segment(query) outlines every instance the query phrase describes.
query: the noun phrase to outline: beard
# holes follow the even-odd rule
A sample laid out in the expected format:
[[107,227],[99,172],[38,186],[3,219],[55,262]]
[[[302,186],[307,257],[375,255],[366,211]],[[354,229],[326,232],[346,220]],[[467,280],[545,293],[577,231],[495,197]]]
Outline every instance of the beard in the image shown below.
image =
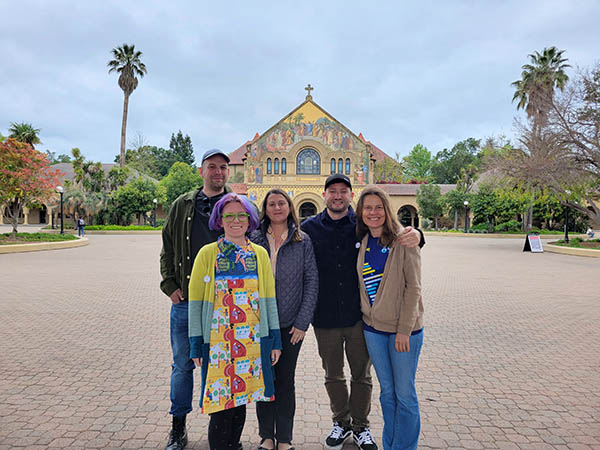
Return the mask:
[[327,209],[335,213],[341,213],[347,211],[350,204],[349,202],[343,201],[338,203],[334,203],[334,201],[330,201],[326,203],[326,205]]

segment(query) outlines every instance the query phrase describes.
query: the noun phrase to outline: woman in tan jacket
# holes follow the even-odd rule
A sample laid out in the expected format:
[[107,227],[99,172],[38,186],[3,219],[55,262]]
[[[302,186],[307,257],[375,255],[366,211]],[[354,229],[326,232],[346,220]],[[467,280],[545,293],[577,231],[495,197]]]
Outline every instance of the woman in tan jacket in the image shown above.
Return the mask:
[[357,234],[361,244],[357,263],[365,339],[371,360],[380,383],[380,400],[384,418],[383,441],[384,450],[416,449],[420,430],[420,411],[415,386],[415,377],[423,339],[423,307],[421,295],[421,264],[419,248],[407,248],[396,243],[396,238],[401,231],[401,226],[392,212],[387,194],[377,187],[369,187],[362,192],[357,205]]

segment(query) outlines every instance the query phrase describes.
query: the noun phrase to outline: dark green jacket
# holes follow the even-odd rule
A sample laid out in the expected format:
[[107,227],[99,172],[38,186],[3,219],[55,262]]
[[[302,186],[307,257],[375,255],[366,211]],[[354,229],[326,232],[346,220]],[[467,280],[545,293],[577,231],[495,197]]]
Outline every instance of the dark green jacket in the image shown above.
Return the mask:
[[[176,289],[181,288],[184,299],[188,300],[188,286],[193,264],[190,242],[194,217],[197,212],[195,208],[196,198],[202,187],[182,195],[174,201],[169,212],[162,230],[162,249],[160,255],[160,268],[162,279],[160,286],[161,290],[169,297]],[[198,231],[206,234],[199,238],[206,244],[216,241],[216,237],[222,233]],[[202,214],[202,220],[208,222],[211,213],[206,214]],[[231,192],[230,188],[226,185],[225,192]]]

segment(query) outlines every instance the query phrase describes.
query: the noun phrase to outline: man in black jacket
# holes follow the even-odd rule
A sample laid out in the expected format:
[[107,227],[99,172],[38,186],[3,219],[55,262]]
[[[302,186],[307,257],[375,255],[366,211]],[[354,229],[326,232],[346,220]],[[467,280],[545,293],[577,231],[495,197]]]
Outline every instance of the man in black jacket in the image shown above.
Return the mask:
[[[371,402],[372,382],[370,374],[370,361],[364,338],[356,266],[360,244],[356,237],[356,216],[350,204],[353,198],[352,186],[348,177],[342,174],[334,174],[327,178],[323,195],[327,208],[316,216],[305,221],[301,228],[310,236],[313,243],[319,274],[319,293],[313,323],[319,351],[325,373],[325,384],[330,400],[333,417],[333,427],[325,443],[329,449],[340,449],[352,433],[355,441],[361,450],[378,450],[370,432],[368,418]],[[399,240],[400,244],[412,247],[425,244],[421,232],[407,226]],[[344,376],[344,351],[348,360],[351,373],[350,394]]]

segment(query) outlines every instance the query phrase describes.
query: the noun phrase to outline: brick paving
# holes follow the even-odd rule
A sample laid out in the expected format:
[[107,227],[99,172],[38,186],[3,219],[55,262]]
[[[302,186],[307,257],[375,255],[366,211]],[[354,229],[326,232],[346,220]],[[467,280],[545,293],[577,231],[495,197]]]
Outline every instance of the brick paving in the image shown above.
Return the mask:
[[[420,448],[493,449],[600,449],[600,260],[546,253],[542,254],[521,253],[523,241],[431,236],[423,252],[423,272],[426,319],[425,339],[417,380],[423,422]],[[158,290],[160,236],[91,236],[88,247],[44,252],[0,255],[0,448],[164,448],[170,421],[168,414],[170,359],[168,322],[169,300]],[[314,336],[310,332],[303,347],[297,373],[297,410],[294,444],[300,449],[323,449],[322,442],[332,423]],[[205,433],[208,419],[196,410],[189,417],[191,449],[208,449]],[[255,448],[258,442],[254,407],[250,407],[242,442],[247,450]],[[376,385],[371,416],[373,432],[380,443],[382,421]],[[356,448],[348,442],[345,449]]]

